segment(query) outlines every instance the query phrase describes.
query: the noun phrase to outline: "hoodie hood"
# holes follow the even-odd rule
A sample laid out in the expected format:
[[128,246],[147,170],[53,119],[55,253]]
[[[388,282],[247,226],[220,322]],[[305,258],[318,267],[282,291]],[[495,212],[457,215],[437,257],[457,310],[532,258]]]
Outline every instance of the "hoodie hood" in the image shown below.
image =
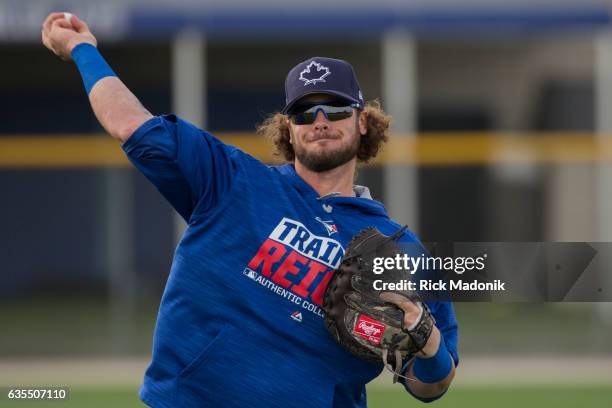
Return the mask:
[[342,196],[337,193],[331,193],[321,197],[311,186],[298,175],[293,164],[287,164],[280,166],[273,167],[287,178],[287,179],[301,194],[310,199],[314,199],[340,207],[368,214],[383,216],[389,218],[386,210],[381,202],[372,199],[369,188],[365,186],[356,185],[352,186],[356,196],[352,197]]

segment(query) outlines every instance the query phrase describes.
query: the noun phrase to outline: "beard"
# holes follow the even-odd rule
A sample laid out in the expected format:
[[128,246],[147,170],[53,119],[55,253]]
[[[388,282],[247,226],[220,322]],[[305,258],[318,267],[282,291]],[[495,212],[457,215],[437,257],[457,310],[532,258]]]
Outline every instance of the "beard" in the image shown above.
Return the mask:
[[358,152],[360,143],[360,139],[358,136],[352,143],[332,151],[326,150],[315,152],[308,151],[300,144],[294,144],[294,151],[296,159],[300,161],[301,164],[311,171],[319,173],[328,171],[345,164],[355,158]]

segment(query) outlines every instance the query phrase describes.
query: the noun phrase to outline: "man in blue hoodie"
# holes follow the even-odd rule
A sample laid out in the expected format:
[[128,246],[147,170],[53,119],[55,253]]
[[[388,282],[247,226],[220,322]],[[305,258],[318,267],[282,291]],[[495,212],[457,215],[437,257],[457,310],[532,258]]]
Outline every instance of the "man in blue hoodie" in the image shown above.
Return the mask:
[[[140,392],[141,400],[153,407],[366,407],[365,384],[380,374],[383,365],[360,360],[340,347],[326,330],[321,309],[323,293],[353,235],[371,225],[390,236],[400,226],[389,219],[382,204],[371,199],[367,188],[353,185],[357,162],[373,158],[386,138],[389,119],[377,105],[365,105],[353,68],[345,61],[327,58],[310,58],[289,71],[286,81],[286,107],[262,126],[262,132],[268,135],[290,164],[270,167],[173,115],[152,116],[114,73],[96,48],[96,40],[84,22],[75,17],[53,12],[43,24],[43,44],[63,59],[72,59],[79,69],[94,113],[107,132],[120,142],[131,162],[153,183],[189,225],[177,249],[161,303],[154,338],[153,355]],[[454,376],[457,357],[457,324],[450,302],[427,302],[437,322],[423,352],[404,366],[406,390],[422,401],[433,401],[445,393]],[[399,301],[409,326],[413,304]],[[404,243],[419,242],[409,231],[401,239]]]

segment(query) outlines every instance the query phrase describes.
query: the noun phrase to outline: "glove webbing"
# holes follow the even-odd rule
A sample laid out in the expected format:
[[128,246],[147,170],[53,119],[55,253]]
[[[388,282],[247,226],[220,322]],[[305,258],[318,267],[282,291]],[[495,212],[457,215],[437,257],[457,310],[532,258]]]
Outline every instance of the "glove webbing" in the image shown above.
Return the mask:
[[[386,240],[378,244],[374,250],[381,246],[385,243],[389,241],[394,241],[398,239],[403,233],[407,228],[406,224],[393,234],[385,239]],[[372,238],[378,235],[375,231],[370,236],[364,239],[355,246],[352,251],[356,250],[367,241]],[[363,254],[355,254],[345,258],[343,261],[350,260]]]

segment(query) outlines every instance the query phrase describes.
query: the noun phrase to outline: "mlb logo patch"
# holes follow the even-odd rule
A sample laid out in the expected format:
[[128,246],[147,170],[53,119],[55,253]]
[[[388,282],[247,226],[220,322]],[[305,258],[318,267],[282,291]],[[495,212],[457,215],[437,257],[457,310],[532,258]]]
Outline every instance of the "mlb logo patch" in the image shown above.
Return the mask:
[[249,278],[254,280],[257,279],[257,273],[249,268],[245,268],[243,272],[243,274]]
[[361,314],[358,318],[354,327],[353,332],[358,335],[375,344],[380,344],[385,328],[383,324],[365,315]]

